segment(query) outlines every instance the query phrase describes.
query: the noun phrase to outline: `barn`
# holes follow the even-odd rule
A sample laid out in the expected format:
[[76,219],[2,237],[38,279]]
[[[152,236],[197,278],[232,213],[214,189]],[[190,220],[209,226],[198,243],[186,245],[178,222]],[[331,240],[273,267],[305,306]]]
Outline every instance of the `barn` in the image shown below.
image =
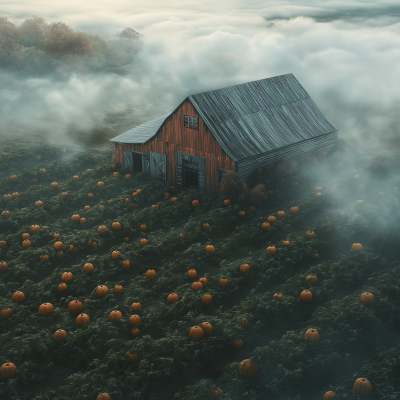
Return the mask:
[[177,187],[197,186],[201,191],[209,192],[218,187],[224,173],[229,170],[237,171],[239,179],[244,178],[249,182],[258,168],[275,163],[284,157],[295,157],[316,149],[330,150],[336,143],[338,129],[325,117],[292,73],[241,84],[188,96],[173,111],[146,122],[111,139],[115,147],[115,160],[117,164],[128,168],[134,172],[146,172],[155,180],[169,182]]

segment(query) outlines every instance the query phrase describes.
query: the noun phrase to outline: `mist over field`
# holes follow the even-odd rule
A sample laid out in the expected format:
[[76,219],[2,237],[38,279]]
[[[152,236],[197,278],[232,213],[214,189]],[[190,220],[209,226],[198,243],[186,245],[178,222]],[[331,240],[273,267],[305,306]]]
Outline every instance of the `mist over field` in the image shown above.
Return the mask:
[[[275,1],[167,2],[151,1],[125,2],[72,2],[49,7],[47,2],[3,1],[0,11],[0,133],[4,153],[14,146],[15,139],[24,145],[36,140],[58,144],[96,148],[113,148],[107,140],[148,120],[173,110],[188,95],[292,72],[329,120],[340,129],[339,136],[357,148],[364,145],[370,148],[392,149],[400,144],[396,114],[400,104],[399,73],[399,4],[394,1],[311,1],[305,2]],[[39,40],[32,26],[33,16],[42,20],[42,33],[47,39]],[[69,36],[75,47],[61,45]],[[51,33],[49,27],[58,23],[58,30]]]

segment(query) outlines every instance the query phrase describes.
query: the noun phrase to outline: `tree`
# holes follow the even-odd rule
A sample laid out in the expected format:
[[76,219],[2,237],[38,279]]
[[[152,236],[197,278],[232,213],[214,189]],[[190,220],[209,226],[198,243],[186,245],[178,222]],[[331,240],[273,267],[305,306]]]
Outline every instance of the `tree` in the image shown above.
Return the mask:
[[45,32],[47,28],[47,23],[41,18],[34,16],[32,18],[24,20],[19,29],[21,33],[22,38],[28,40],[29,44],[39,49],[43,49],[44,45],[44,40]]
[[84,33],[79,32],[75,33],[72,29],[62,22],[50,24],[44,35],[45,39],[44,44],[44,51],[49,55],[56,58],[62,58],[70,61],[74,59],[79,62],[81,61],[89,55],[95,53],[92,47],[94,45],[94,41],[89,39]]
[[122,55],[122,56],[126,63],[133,61],[135,56],[140,49],[142,45],[142,35],[138,32],[132,28],[127,27],[123,29],[120,33],[118,42],[116,43],[116,47]]
[[22,48],[19,44],[20,33],[17,27],[10,21],[5,17],[0,17],[0,50],[5,51],[11,51]]

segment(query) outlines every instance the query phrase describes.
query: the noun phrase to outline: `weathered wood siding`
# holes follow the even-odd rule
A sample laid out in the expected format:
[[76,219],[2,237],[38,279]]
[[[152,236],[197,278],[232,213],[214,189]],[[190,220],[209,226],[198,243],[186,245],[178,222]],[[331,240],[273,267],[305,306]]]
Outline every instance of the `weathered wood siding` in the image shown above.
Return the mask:
[[[176,184],[176,151],[196,156],[204,157],[206,160],[206,173],[205,182],[206,192],[212,191],[218,187],[218,168],[230,169],[234,170],[235,166],[234,161],[226,154],[205,124],[188,99],[187,98],[174,113],[169,116],[156,136],[144,144],[116,144],[115,150],[116,150],[115,158],[117,163],[124,166],[124,150],[133,150],[148,154],[151,151],[159,153],[166,154],[167,164],[166,170],[167,176],[167,181]],[[190,115],[198,118],[199,130],[184,128],[184,115]]]

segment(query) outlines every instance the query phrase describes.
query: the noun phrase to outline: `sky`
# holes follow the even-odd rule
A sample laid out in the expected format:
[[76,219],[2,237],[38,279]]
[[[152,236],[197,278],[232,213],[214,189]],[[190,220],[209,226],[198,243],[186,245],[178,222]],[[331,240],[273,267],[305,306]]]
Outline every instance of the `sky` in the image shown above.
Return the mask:
[[65,22],[72,30],[115,37],[124,27],[130,27],[143,34],[143,45],[132,64],[124,66],[123,72],[71,73],[61,79],[50,76],[35,77],[0,71],[0,136],[7,140],[38,134],[50,141],[82,142],[79,137],[95,136],[99,139],[96,145],[108,144],[107,140],[150,119],[174,110],[188,95],[292,72],[328,119],[340,129],[339,136],[355,145],[376,147],[377,143],[389,148],[400,141],[397,113],[400,105],[400,3],[396,1],[309,1],[245,0],[159,1],[151,0],[77,1],[53,2],[41,0],[0,0],[0,13],[16,25],[36,14],[47,22]]

